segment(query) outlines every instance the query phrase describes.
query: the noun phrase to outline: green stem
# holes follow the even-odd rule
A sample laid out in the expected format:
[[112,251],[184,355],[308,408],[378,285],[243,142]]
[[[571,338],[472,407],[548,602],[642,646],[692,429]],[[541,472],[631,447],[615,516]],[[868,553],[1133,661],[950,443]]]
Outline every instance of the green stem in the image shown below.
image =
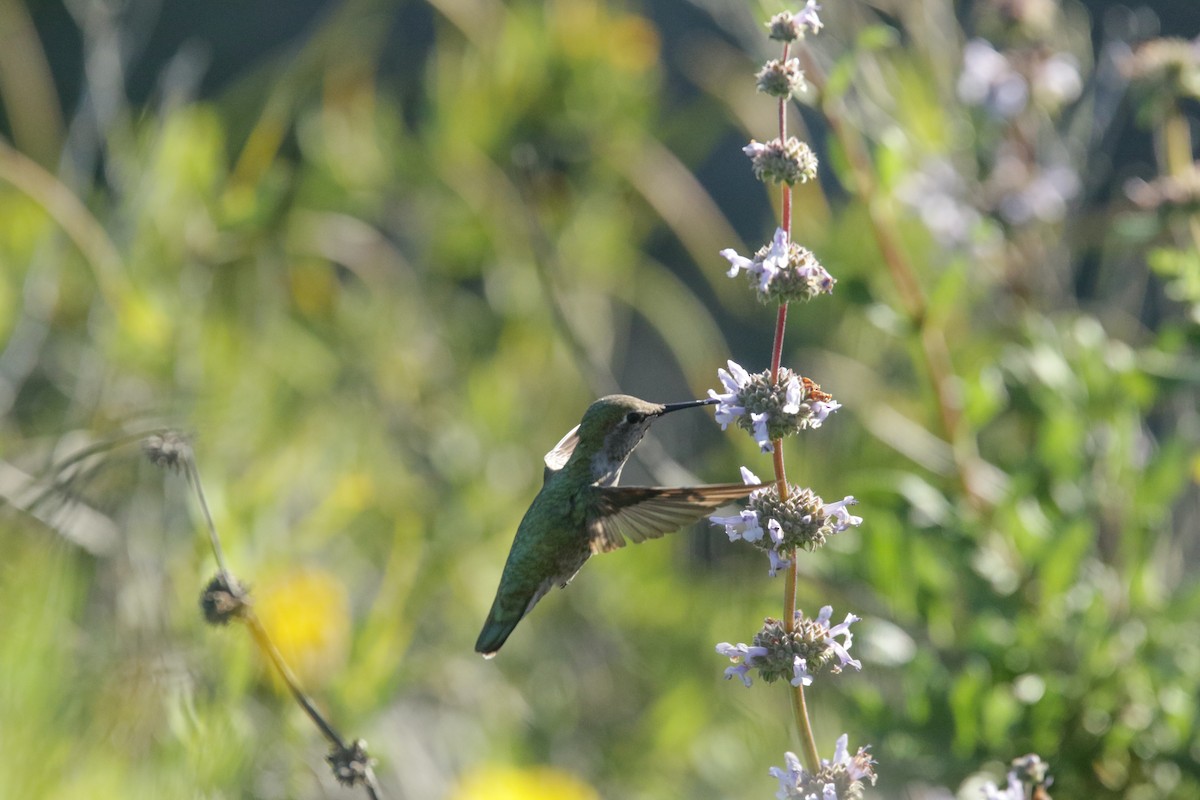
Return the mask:
[[[806,769],[811,773],[815,773],[820,767],[820,760],[815,739],[808,715],[804,688],[801,684],[791,688],[793,714],[796,719],[803,722],[798,724],[802,741],[802,755]],[[795,576],[794,562],[789,571],[789,576]]]

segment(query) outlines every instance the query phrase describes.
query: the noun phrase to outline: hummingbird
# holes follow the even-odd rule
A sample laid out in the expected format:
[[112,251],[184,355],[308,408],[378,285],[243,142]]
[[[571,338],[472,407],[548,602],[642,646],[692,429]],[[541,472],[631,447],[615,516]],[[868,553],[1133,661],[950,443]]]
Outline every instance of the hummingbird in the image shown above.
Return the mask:
[[623,466],[654,420],[670,412],[716,403],[714,398],[661,405],[626,395],[608,395],[591,404],[578,425],[570,431],[545,455],[544,483],[518,527],[495,598],[474,649],[486,658],[494,657],[520,621],[555,584],[565,588],[592,554],[612,551],[625,545],[626,539],[639,542],[673,532],[726,503],[746,496],[760,486],[736,483],[674,488],[617,486]]

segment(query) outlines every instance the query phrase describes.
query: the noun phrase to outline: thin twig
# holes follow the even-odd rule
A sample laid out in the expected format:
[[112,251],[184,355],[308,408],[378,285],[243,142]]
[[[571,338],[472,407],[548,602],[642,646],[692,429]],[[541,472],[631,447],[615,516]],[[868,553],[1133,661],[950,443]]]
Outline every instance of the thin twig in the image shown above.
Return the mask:
[[208,529],[210,542],[219,571],[228,579],[231,574],[224,556],[223,549],[206,498],[195,463],[194,458],[188,458],[185,463],[186,474],[188,481],[196,495]]
[[[152,461],[162,466],[182,467],[203,513],[219,575],[205,592],[204,603],[210,621],[222,623],[234,618],[241,620],[246,626],[259,649],[264,653],[286,685],[291,695],[333,748],[332,754],[327,757],[336,779],[344,785],[362,784],[369,798],[379,800],[379,788],[363,740],[357,740],[349,745],[318,709],[301,687],[299,681],[271,638],[250,604],[244,590],[229,570],[216,526],[213,520],[191,448],[184,439],[176,434],[168,433],[146,440],[145,448]],[[221,607],[213,615],[208,607],[210,596],[222,595]]]

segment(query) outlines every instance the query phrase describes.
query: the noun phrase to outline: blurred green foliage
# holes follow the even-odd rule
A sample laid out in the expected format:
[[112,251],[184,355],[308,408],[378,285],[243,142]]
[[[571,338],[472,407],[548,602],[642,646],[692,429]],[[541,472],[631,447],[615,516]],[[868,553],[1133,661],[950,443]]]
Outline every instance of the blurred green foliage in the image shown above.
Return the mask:
[[[432,3],[434,40],[417,75],[384,74],[390,3],[351,2],[322,21],[295,50],[205,101],[165,78],[159,99],[106,116],[98,140],[70,139],[57,166],[20,141],[21,130],[58,140],[51,114],[17,125],[22,109],[5,98],[13,145],[0,141],[0,569],[0,797],[307,797],[333,794],[321,739],[266,674],[244,631],[204,628],[195,601],[214,567],[185,481],[143,463],[135,434],[169,423],[192,431],[201,474],[234,571],[256,591],[315,697],[345,735],[367,739],[390,797],[468,797],[501,764],[570,772],[559,797],[648,798],[768,795],[767,768],[796,746],[783,690],[723,683],[714,642],[745,640],[783,601],[762,560],[706,527],[594,560],[566,592],[553,592],[492,663],[470,651],[518,521],[540,481],[541,459],[594,396],[618,389],[665,402],[701,395],[730,355],[753,370],[766,362],[773,320],[724,271],[716,250],[771,232],[770,208],[758,186],[719,176],[748,173],[734,143],[770,132],[771,104],[751,90],[767,11],[728,4],[666,51],[658,24],[622,5],[591,2]],[[883,796],[920,797],[1034,749],[1050,763],[1059,797],[1194,797],[1200,790],[1200,585],[1195,581],[1198,459],[1195,215],[1139,210],[1110,189],[1133,170],[1100,170],[1107,144],[1078,132],[1107,103],[1081,6],[1048,3],[1050,19],[1010,19],[985,2],[959,20],[948,3],[912,4],[883,27],[866,5],[837,3],[813,48],[831,75],[826,111],[847,120],[869,152],[878,197],[857,194],[844,139],[825,135],[819,112],[804,116],[821,136],[828,174],[797,191],[795,234],[841,281],[833,299],[791,311],[786,362],[823,384],[846,408],[788,450],[790,477],[828,497],[857,494],[866,524],[802,560],[801,607],[859,613],[862,672],[818,683],[809,694],[824,754],[845,729],[853,746],[872,742]],[[1013,53],[1069,53],[1084,80],[1081,97],[999,118],[955,93],[965,40],[976,34]],[[625,481],[733,480],[739,463],[767,469],[752,441],[694,418],[663,420]],[[1085,180],[1061,214],[1018,221],[1002,202],[1014,163],[1032,168],[1049,152]],[[952,165],[966,233],[941,238],[904,189],[931,160]],[[869,204],[892,207],[929,310],[910,320],[875,242]],[[946,435],[921,341],[933,330],[947,341],[962,426]],[[1167,104],[1154,135],[1187,120],[1187,107]],[[1002,159],[1015,137],[1029,146],[1020,163]],[[1177,287],[1166,298],[1147,260]]]

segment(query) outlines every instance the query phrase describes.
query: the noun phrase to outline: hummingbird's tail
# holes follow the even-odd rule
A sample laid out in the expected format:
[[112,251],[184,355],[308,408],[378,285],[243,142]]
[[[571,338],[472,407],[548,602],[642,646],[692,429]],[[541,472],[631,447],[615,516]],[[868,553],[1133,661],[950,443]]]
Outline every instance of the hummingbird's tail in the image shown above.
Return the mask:
[[502,582],[475,646],[475,650],[488,659],[494,657],[519,623],[556,582],[553,578],[546,578],[531,595],[519,594],[513,591],[505,591]]
[[516,627],[521,617],[509,620],[500,620],[495,617],[495,609],[492,610],[484,624],[483,628],[475,645],[475,651],[482,654],[487,659],[494,657]]

